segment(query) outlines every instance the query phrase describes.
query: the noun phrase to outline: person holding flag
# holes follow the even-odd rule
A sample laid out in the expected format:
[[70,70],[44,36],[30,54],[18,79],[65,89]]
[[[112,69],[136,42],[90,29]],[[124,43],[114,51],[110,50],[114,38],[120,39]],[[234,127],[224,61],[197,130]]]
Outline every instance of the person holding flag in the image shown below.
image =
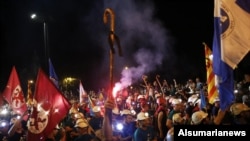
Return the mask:
[[45,140],[50,134],[56,126],[58,124],[65,118],[71,106],[69,102],[64,96],[56,87],[46,74],[44,73],[42,69],[39,69],[39,70],[36,82],[36,86],[33,99],[33,103],[29,119],[27,122],[28,132],[27,137],[27,141],[45,141]]

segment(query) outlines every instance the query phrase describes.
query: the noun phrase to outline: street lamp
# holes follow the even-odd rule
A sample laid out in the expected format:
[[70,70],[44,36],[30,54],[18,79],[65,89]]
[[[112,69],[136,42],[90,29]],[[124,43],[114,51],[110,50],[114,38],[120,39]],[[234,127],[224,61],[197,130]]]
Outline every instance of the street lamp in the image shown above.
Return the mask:
[[30,15],[30,17],[32,20],[41,21],[43,22],[43,27],[44,41],[44,48],[45,62],[45,70],[47,70],[48,66],[47,60],[48,62],[48,56],[49,56],[47,51],[48,49],[48,27],[46,21],[47,20],[43,17],[40,17],[38,16],[34,13]]

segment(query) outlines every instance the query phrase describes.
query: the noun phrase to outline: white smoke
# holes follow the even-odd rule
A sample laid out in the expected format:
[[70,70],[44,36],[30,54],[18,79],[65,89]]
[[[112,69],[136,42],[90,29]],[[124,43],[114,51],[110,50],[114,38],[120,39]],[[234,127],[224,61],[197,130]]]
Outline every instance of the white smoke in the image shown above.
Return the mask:
[[154,8],[154,4],[146,2],[139,3],[132,0],[128,0],[110,1],[106,0],[104,4],[105,8],[109,8],[113,9],[115,13],[116,33],[120,39],[123,52],[124,55],[122,59],[118,57],[115,61],[115,68],[124,68],[127,62],[135,62],[134,65],[129,67],[129,69],[123,69],[121,73],[121,78],[119,82],[115,83],[113,91],[113,94],[120,90],[129,86],[137,80],[142,78],[142,75],[146,74],[155,70],[160,67],[161,67],[163,60],[171,57],[173,59],[170,42],[170,38],[167,34],[167,30],[163,27],[162,23],[155,17]]

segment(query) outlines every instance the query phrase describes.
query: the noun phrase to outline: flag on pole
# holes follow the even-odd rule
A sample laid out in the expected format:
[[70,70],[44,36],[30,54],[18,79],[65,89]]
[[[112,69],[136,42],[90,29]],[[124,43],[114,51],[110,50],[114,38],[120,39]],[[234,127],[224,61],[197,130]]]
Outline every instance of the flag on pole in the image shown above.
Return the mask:
[[[229,4],[230,3],[235,2],[235,0],[215,0],[214,3],[214,27],[213,48],[213,69],[215,74],[217,78],[217,86],[219,91],[220,107],[222,111],[225,111],[230,105],[234,100],[234,83],[233,72],[233,68],[231,67],[222,60],[222,57],[226,55],[224,54],[226,53],[230,53],[222,51],[230,45],[228,45],[223,43],[223,39],[224,40],[227,33],[229,29],[226,30],[225,26],[226,26],[225,20],[227,21],[228,25],[232,24],[233,21],[225,18],[229,18],[227,15],[226,17],[227,13],[231,15],[234,9],[225,9],[226,7],[225,3]],[[228,56],[234,56],[235,53],[231,52],[230,54],[226,54]],[[240,51],[240,48],[236,49]],[[238,17],[240,16],[235,16]]]
[[28,132],[27,137],[28,141],[44,141],[47,136],[51,133],[58,123],[64,119],[68,112],[71,106],[67,99],[64,96],[55,86],[52,81],[50,81],[49,77],[40,69],[38,73],[34,95],[33,104],[33,108],[32,106],[30,117],[27,123],[28,128]]
[[87,94],[83,87],[82,83],[80,80],[79,89],[79,99],[80,99],[79,103],[83,103],[85,98],[87,97]]
[[210,48],[204,43],[205,49],[205,56],[206,68],[207,84],[207,89],[208,97],[207,95],[208,101],[211,104],[215,103],[214,102],[215,98],[219,97],[218,96],[218,90],[215,84],[215,75],[213,71],[212,60],[211,55],[212,57],[212,52]]
[[204,91],[202,88],[200,91],[200,98],[201,102],[200,105],[200,109],[206,108],[207,103]]
[[89,107],[90,111],[90,115],[93,116],[94,114],[93,109],[95,105],[96,107],[95,101],[93,101],[91,97],[88,95]]
[[57,73],[56,75],[55,70],[52,63],[50,57],[49,60],[49,77],[57,87],[58,89],[59,87],[58,80]]
[[218,1],[217,10],[219,15],[217,15],[220,21],[221,26],[220,31],[222,40],[221,41],[221,45],[224,45],[221,49],[221,59],[228,65],[233,69],[235,69],[240,62],[250,50],[250,0],[220,0]]
[[15,66],[13,66],[12,69],[8,82],[5,89],[4,88],[3,94],[2,94],[4,98],[9,104],[12,110],[17,114],[21,115],[27,111],[27,106],[25,100],[25,99],[22,88],[21,87],[20,81],[16,70]]

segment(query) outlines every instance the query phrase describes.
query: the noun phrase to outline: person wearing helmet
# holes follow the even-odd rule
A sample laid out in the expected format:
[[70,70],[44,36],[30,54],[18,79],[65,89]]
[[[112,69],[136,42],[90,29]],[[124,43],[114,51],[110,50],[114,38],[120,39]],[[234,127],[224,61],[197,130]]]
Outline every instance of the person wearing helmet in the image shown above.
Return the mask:
[[66,120],[64,124],[64,126],[66,134],[66,140],[69,141],[73,141],[74,139],[78,134],[75,128],[74,127],[75,123],[77,119],[77,111],[71,110],[73,111],[69,111],[69,115],[67,116],[69,116]]
[[[182,118],[181,113],[175,113],[173,116],[172,122],[173,120],[173,125],[182,125],[186,122],[183,121],[185,121],[183,117]],[[166,141],[174,141],[174,126],[169,129],[165,138]]]
[[183,110],[183,104],[181,99],[174,98],[171,102],[171,103],[173,107],[173,108],[169,113],[166,121],[166,125],[169,130],[173,125],[172,122],[173,124],[172,119],[174,114],[177,113],[182,112]]
[[231,113],[234,117],[234,124],[250,124],[250,107],[249,107],[246,105],[242,103],[235,103],[230,106],[230,111]]
[[150,121],[149,116],[147,113],[141,112],[139,114],[138,112],[137,119],[137,128],[135,132],[134,133],[133,137],[133,141],[157,141],[157,135],[154,129],[151,125]]
[[121,128],[117,130],[121,130],[121,137],[120,135],[119,140],[124,141],[132,141],[133,135],[136,129],[136,123],[133,116],[131,111],[127,109],[123,109],[125,110],[121,111],[121,114],[123,118],[123,122],[120,124],[123,125],[119,127]]
[[205,125],[210,124],[209,118],[208,117],[208,113],[205,112],[200,110],[201,111],[197,111],[192,114],[191,120],[191,124],[194,125]]
[[102,128],[103,117],[102,116],[100,112],[100,106],[94,106],[92,110],[94,114],[89,121],[90,126],[92,127],[94,131],[96,131]]
[[167,133],[167,129],[168,131],[166,124],[165,125],[167,118],[167,111],[166,107],[167,107],[166,99],[161,96],[157,98],[157,103],[158,107],[154,115],[154,124],[156,131],[157,129],[158,137],[158,141],[162,141],[166,135]]
[[93,137],[88,133],[88,128],[89,126],[87,122],[85,122],[87,121],[81,118],[80,118],[76,121],[75,128],[78,130],[76,131],[80,134],[73,140],[76,141],[84,141],[82,140],[87,141],[94,141]]
[[211,113],[212,117],[213,120],[218,114],[218,112],[220,108],[220,99],[219,98],[215,98],[212,109]]

